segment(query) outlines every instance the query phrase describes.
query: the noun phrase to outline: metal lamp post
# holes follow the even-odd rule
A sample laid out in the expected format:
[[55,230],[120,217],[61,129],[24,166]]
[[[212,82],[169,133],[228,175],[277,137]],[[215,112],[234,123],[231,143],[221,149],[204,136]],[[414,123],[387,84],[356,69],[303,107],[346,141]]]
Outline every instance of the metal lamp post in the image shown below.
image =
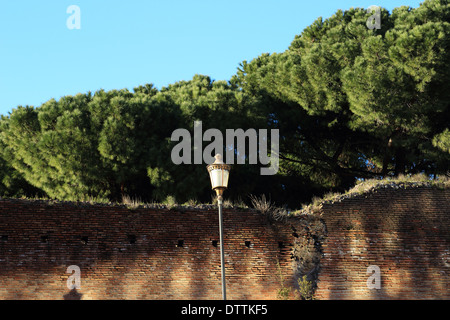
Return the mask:
[[222,294],[223,300],[226,300],[226,291],[224,258],[223,239],[223,220],[222,216],[223,192],[227,189],[229,174],[231,166],[224,163],[220,154],[216,154],[215,159],[216,159],[214,163],[207,166],[208,171],[211,179],[212,189],[216,191],[218,201],[219,217],[219,225],[220,243],[221,265],[222,287]]

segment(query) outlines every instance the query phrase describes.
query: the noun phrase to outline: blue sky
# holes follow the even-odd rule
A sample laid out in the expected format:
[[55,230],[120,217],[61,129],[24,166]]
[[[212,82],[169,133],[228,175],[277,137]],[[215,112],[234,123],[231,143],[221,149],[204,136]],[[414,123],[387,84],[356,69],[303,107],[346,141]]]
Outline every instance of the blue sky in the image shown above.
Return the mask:
[[[158,88],[183,80],[189,80],[196,74],[208,75],[214,80],[229,80],[241,61],[253,59],[263,53],[283,52],[287,49],[294,37],[319,17],[328,18],[338,10],[354,7],[367,8],[374,4],[390,10],[401,5],[416,7],[423,1],[411,0],[344,1],[328,0],[239,0],[218,1],[212,0],[166,0],[162,1],[144,0],[68,0],[16,0],[1,2],[0,7],[0,114],[6,114],[19,105],[31,105],[38,106],[49,99],[91,91],[131,88],[151,82]],[[69,29],[65,23],[70,16],[66,11],[70,5],[77,5],[81,11],[81,29]]]

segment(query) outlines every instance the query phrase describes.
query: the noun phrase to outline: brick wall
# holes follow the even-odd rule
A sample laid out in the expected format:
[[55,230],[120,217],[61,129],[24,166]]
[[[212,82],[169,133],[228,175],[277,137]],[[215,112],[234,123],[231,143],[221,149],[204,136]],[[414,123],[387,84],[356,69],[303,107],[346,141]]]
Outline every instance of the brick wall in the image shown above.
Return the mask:
[[[0,199],[0,299],[128,299],[221,299],[220,253],[217,209],[203,210],[131,209],[127,207]],[[295,282],[296,261],[291,258],[291,251],[295,238],[292,230],[301,226],[302,219],[292,219],[286,223],[272,223],[263,215],[255,211],[224,210],[224,238],[227,285],[227,299],[276,299],[277,290],[281,287],[279,271],[283,276],[287,286]],[[69,265],[79,266],[81,273],[81,289],[71,292],[66,285],[69,275],[66,270]]]
[[[316,297],[320,299],[450,299],[450,189],[443,190],[420,187],[422,188],[392,189],[394,188],[379,189],[374,192],[323,206],[321,212],[327,228],[327,236],[323,246],[323,254]],[[372,265],[379,266],[380,288],[368,289],[367,280],[374,273],[367,273],[367,268]]]
[[[380,189],[371,193],[323,206],[319,216],[299,216],[283,222],[271,221],[265,216],[255,211],[224,210],[225,253],[228,299],[276,299],[281,285],[280,271],[286,286],[296,287],[298,275],[309,272],[316,262],[310,251],[318,247],[322,249],[316,299],[450,299],[450,191],[428,188]],[[141,208],[133,210],[120,206],[94,205],[6,199],[0,199],[0,299],[163,299],[221,299],[220,258],[218,227],[218,214],[216,209],[194,209],[176,210]],[[81,271],[81,289],[71,293],[66,284],[69,275],[65,272],[70,265],[77,265]],[[368,289],[367,284],[367,268],[374,265],[380,268],[381,289]],[[323,241],[321,228],[320,220],[326,223],[326,236]]]

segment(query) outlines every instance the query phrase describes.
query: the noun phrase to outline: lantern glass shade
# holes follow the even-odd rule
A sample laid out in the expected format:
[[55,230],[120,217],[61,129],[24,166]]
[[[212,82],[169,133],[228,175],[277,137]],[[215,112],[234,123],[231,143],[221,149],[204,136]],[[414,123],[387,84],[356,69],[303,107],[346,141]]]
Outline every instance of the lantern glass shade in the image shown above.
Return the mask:
[[215,155],[216,160],[214,163],[207,166],[208,171],[210,175],[211,184],[213,190],[220,188],[221,189],[226,189],[228,185],[229,175],[229,171],[230,173],[231,166],[224,163],[223,164],[222,158],[220,154]]
[[210,171],[210,177],[211,181],[212,189],[221,188],[227,188],[229,175],[229,171],[224,169],[214,169]]

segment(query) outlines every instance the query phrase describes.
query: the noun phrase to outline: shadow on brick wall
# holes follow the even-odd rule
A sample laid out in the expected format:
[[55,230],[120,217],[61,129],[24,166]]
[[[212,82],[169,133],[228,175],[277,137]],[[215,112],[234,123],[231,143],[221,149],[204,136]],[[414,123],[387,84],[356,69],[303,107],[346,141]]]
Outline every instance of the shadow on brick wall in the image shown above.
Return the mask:
[[[323,210],[328,233],[325,255],[322,259],[322,271],[319,277],[319,297],[323,299],[450,299],[449,285],[450,269],[444,260],[450,246],[449,207],[448,198],[449,190],[435,190],[428,188],[381,190],[371,194],[344,200],[339,203],[324,206]],[[366,280],[372,275],[366,271],[371,264],[380,267],[381,289],[369,289]]]
[[79,293],[76,289],[73,289],[68,293],[63,296],[64,301],[65,300],[81,300],[83,295],[84,294]]

